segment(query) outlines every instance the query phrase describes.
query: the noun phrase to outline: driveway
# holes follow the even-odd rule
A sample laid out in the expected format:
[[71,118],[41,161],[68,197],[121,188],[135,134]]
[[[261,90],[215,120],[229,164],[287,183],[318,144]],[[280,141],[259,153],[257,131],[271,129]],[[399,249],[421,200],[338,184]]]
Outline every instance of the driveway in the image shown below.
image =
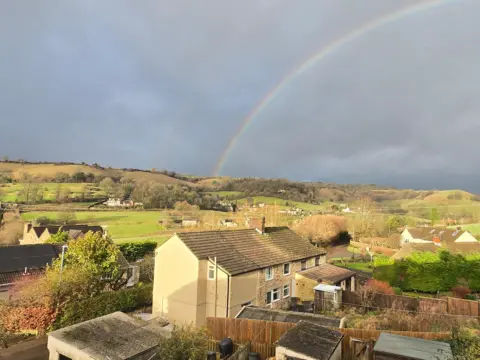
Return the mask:
[[340,245],[332,247],[331,247],[327,249],[327,260],[329,260],[335,258],[351,258],[352,253],[348,250],[348,245]]
[[49,354],[47,347],[47,337],[46,336],[42,337],[23,341],[8,348],[0,350],[0,360],[48,360]]

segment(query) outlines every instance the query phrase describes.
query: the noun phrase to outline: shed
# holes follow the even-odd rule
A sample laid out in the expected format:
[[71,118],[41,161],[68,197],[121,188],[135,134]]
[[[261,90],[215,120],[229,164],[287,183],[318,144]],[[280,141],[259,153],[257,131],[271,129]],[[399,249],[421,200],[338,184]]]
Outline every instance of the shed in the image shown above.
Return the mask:
[[450,345],[446,343],[435,341],[397,335],[385,333],[382,333],[375,345],[373,351],[375,360],[454,360]]
[[169,337],[170,333],[167,323],[154,318],[148,322],[132,318],[123,312],[116,312],[57,330],[48,334],[48,347],[50,354],[49,360],[68,359],[81,360],[85,359],[106,360],[140,360],[147,359],[154,355],[157,351],[160,336]]
[[340,309],[342,302],[342,288],[338,286],[331,285],[325,284],[319,284],[313,288],[315,292],[314,307],[315,311],[319,310],[323,310]]
[[291,358],[309,360],[341,360],[341,352],[342,348],[341,344],[344,334],[338,331],[332,330],[326,327],[306,321],[299,321],[295,327],[288,330],[276,343],[276,359],[285,359]]

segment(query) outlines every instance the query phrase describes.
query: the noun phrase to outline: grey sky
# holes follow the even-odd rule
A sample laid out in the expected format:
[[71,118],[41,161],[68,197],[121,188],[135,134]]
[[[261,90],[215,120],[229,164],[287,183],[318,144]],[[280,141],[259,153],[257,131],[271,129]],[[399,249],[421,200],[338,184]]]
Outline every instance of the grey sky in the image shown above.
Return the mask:
[[[314,53],[367,22],[421,1],[393,0],[305,0],[298,2],[283,0],[204,1],[180,0],[124,1],[120,0],[24,1],[0,2],[0,155],[33,160],[76,161],[96,162],[117,167],[165,168],[208,176],[243,120],[276,83]],[[480,192],[476,179],[480,172],[478,137],[480,133],[480,47],[480,2],[473,0],[450,1],[387,24],[353,41],[324,59],[289,84],[253,122],[227,158],[222,175],[285,177],[290,179],[380,183],[406,187],[434,187],[464,188]]]

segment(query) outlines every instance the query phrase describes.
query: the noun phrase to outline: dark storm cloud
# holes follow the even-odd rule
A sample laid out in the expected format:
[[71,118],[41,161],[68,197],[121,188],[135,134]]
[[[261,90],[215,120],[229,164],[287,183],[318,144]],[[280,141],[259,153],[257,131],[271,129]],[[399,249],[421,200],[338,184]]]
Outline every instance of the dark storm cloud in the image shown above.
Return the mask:
[[[93,162],[122,167],[167,168],[189,173],[210,174],[229,141],[250,111],[284,75],[321,48],[367,22],[419,1],[373,0],[358,2],[333,0],[293,2],[277,0],[222,1],[89,1],[27,1],[3,2],[0,7],[0,154],[35,160],[67,160]],[[445,4],[392,23],[354,41],[328,57],[291,83],[252,124],[227,160],[223,173],[228,175],[282,177],[350,182],[378,182],[403,186],[471,187],[480,168],[475,161],[480,151],[475,139],[480,135],[479,120],[480,71],[478,67],[480,31],[477,15],[480,5],[472,0],[458,4]]]

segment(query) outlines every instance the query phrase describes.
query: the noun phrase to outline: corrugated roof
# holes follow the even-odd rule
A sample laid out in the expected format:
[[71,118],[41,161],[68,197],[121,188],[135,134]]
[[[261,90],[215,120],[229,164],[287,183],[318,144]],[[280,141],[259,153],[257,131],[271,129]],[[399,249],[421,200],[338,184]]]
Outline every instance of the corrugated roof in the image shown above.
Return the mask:
[[287,227],[271,227],[265,229],[265,233],[261,234],[256,229],[250,229],[215,231],[177,233],[177,235],[193,253],[199,259],[204,259],[217,257],[218,264],[232,275],[243,273],[266,267],[316,256],[326,254],[325,250],[309,243]]
[[428,340],[385,333],[381,333],[379,338],[374,347],[374,354],[380,353],[384,354],[397,355],[403,358],[423,360],[453,360],[453,355],[449,344],[441,342]]
[[276,309],[266,308],[249,305],[245,307],[237,314],[236,318],[257,320],[281,322],[293,323],[297,323],[302,320],[304,320],[324,326],[339,328],[341,319],[340,318],[330,317],[314,314],[299,312],[287,311]]
[[354,271],[339,267],[329,264],[320,264],[319,266],[313,267],[309,269],[298,272],[301,275],[310,279],[318,281],[325,281],[335,283],[349,278],[356,275]]
[[323,326],[306,321],[299,321],[296,326],[288,330],[276,343],[276,345],[318,360],[329,360],[331,356],[340,344],[344,334],[338,331],[332,330]]

